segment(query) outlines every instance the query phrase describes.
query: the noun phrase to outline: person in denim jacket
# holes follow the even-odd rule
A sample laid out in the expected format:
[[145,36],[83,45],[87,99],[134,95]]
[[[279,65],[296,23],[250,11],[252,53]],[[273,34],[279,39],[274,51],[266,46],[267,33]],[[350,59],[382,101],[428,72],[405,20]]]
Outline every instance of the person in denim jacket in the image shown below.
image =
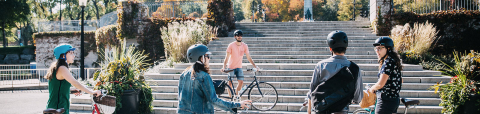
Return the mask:
[[195,113],[204,114],[214,114],[214,106],[226,111],[230,112],[235,113],[232,109],[241,107],[242,108],[248,108],[247,104],[251,104],[251,100],[246,100],[239,103],[227,101],[221,99],[217,97],[210,74],[209,67],[209,61],[211,58],[211,52],[208,52],[208,48],[204,45],[200,44],[197,44],[190,46],[187,52],[187,58],[190,63],[194,63],[194,65],[187,68],[181,75],[179,80],[178,91],[178,96],[179,100],[177,113],[184,114],[197,114]]

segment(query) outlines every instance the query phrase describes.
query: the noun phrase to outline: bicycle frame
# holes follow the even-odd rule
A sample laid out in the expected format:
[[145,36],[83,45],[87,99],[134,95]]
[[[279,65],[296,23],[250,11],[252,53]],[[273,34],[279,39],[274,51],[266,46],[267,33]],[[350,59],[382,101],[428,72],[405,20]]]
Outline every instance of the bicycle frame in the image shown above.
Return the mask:
[[[250,89],[254,89],[253,86],[255,86],[256,85],[259,91],[261,96],[263,97],[262,91],[261,91],[259,87],[259,83],[256,77],[256,72],[254,72],[254,76],[253,74],[254,80],[252,81],[253,82],[249,84],[245,90],[245,91],[243,91],[240,95],[239,93],[240,98],[245,92]],[[236,90],[233,84],[232,76],[228,76],[228,77],[230,81],[228,82],[232,83],[232,89],[233,93],[236,93]],[[254,84],[255,82],[255,85]]]

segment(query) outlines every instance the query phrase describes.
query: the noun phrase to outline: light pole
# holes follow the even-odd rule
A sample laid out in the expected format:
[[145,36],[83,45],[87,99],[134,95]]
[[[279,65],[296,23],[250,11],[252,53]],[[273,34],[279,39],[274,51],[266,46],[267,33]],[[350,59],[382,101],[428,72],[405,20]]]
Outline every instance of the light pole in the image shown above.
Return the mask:
[[84,7],[86,6],[87,0],[79,0],[79,6],[80,4],[82,14],[81,19],[81,53],[80,58],[81,56],[80,67],[80,77],[81,77],[83,81],[85,77],[84,71],[85,73],[84,64]]

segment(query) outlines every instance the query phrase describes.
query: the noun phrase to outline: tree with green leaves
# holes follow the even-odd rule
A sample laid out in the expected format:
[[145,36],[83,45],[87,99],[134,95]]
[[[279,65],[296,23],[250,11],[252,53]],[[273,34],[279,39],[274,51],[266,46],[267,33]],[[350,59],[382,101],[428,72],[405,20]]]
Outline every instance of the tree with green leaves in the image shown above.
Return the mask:
[[28,20],[28,15],[30,15],[30,8],[28,4],[27,5],[27,0],[3,0],[1,1],[0,2],[0,21],[3,39],[3,47],[5,48],[8,44],[6,40],[6,35],[5,31],[15,27],[16,28],[21,28],[16,24],[20,23],[29,21]]
[[244,13],[243,11],[243,7],[242,7],[243,5],[241,1],[239,0],[234,0],[232,1],[234,5],[233,4],[234,9],[235,21],[241,21],[245,19]]

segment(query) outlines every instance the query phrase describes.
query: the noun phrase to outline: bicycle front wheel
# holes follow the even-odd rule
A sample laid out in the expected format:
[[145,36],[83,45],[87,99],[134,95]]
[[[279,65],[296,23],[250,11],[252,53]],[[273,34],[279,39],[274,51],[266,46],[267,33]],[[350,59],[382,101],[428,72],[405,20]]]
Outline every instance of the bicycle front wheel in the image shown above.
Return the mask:
[[354,111],[353,114],[370,114],[370,112],[364,109],[358,109]]
[[254,87],[250,89],[248,97],[249,100],[252,100],[252,107],[258,110],[264,111],[271,110],[276,104],[278,100],[278,94],[276,89],[275,88],[275,87],[268,83],[262,82],[257,85],[253,86]]

